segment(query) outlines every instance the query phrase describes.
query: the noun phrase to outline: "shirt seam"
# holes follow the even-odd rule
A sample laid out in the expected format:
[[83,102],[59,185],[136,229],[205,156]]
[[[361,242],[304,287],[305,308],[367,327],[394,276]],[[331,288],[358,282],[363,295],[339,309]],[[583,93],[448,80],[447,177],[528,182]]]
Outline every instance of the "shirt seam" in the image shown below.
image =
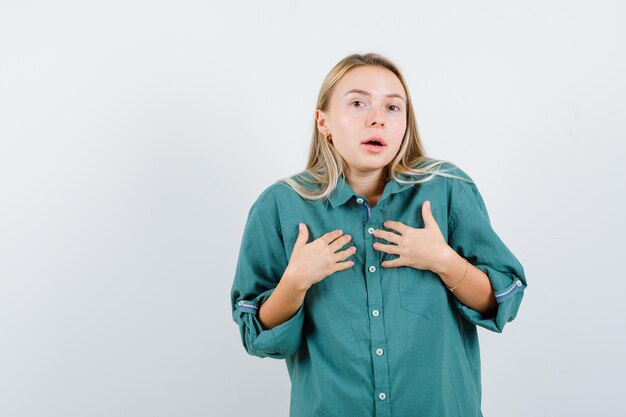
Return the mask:
[[449,234],[451,233],[450,232],[454,227],[456,223],[458,216],[458,215],[465,204],[469,199],[470,195],[470,192],[462,185],[461,184],[461,188],[465,194],[465,198],[461,200],[457,208],[453,212],[450,219],[449,224]]
[[276,220],[272,214],[271,216],[268,209],[265,204],[266,200],[273,194],[268,192],[274,188],[272,187],[263,193],[260,199],[255,204],[259,206],[259,208],[267,218],[269,218],[271,222],[275,228],[278,233],[281,233],[281,228]]

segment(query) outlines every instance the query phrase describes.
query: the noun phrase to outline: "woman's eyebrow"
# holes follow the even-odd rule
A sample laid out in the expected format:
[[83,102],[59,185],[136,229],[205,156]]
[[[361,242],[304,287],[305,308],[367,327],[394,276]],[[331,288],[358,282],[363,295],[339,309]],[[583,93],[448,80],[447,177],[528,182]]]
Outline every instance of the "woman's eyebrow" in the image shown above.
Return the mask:
[[[351,93],[359,93],[365,95],[370,96],[372,95],[368,92],[364,90],[358,89],[352,89],[347,92],[346,92],[344,96],[345,96]],[[387,97],[397,97],[403,100],[403,101],[407,101],[399,94],[394,94],[396,93],[392,94],[388,94]]]

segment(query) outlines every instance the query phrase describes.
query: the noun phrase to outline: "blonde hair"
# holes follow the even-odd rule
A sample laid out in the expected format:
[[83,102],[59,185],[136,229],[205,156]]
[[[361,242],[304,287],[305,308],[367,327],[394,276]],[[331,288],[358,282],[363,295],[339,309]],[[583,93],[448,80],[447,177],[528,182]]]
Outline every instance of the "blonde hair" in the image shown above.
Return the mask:
[[[457,166],[453,162],[428,157],[421,142],[410,96],[404,77],[397,66],[388,59],[378,54],[372,53],[365,54],[351,54],[340,61],[328,74],[323,81],[317,101],[317,109],[327,112],[334,87],[346,73],[355,68],[367,65],[372,65],[386,68],[396,75],[404,88],[407,100],[406,105],[407,128],[397,155],[384,169],[383,179],[385,183],[391,178],[402,184],[415,184],[429,181],[436,175],[472,182],[471,178],[459,177],[446,172]],[[344,175],[347,169],[347,163],[332,144],[317,128],[317,123],[314,119],[313,131],[308,160],[305,170],[291,177],[282,178],[277,181],[287,184],[303,198],[313,200],[328,198],[337,185],[339,177]],[[452,168],[444,169],[440,166],[447,163]],[[308,184],[318,187],[313,189],[304,186]],[[428,176],[420,179],[415,176]]]

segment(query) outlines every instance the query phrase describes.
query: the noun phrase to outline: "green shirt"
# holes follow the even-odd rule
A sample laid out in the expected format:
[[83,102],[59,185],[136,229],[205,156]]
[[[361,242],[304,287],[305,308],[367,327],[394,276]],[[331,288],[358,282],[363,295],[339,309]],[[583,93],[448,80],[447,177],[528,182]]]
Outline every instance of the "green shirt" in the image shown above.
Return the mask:
[[[374,208],[342,178],[328,200],[314,202],[303,199],[287,185],[278,181],[265,189],[251,207],[245,226],[231,294],[232,317],[238,326],[244,348],[249,355],[285,359],[291,383],[290,417],[316,416],[333,417],[482,416],[480,356],[477,325],[498,333],[516,316],[527,284],[523,267],[492,228],[485,204],[475,184],[456,179],[437,176],[426,183],[404,185],[390,179]],[[385,220],[395,220],[415,228],[423,228],[422,203],[430,199],[433,215],[445,239],[454,250],[488,275],[498,304],[497,315],[489,317],[461,303],[434,272],[410,267],[381,268],[380,263],[398,256],[373,249],[373,242],[391,243],[372,235],[374,229],[393,231],[382,226]],[[354,266],[326,277],[308,290],[303,305],[291,319],[269,330],[263,330],[256,316],[259,307],[272,293],[288,264],[297,236],[300,221],[309,227],[309,243],[335,228],[351,235],[357,252],[346,260],[354,260]],[[442,167],[454,167],[449,173],[471,179],[459,166],[446,164]]]

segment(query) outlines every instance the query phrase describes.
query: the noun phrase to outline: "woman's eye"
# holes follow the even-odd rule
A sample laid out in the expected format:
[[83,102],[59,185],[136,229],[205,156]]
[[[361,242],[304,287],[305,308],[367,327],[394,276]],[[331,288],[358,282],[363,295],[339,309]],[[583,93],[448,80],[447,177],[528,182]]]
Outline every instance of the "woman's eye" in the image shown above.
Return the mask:
[[[355,106],[355,103],[359,103],[363,104],[363,102],[359,100],[356,100],[350,103],[355,107],[362,107],[360,106]],[[400,111],[400,108],[396,105],[391,105],[390,108],[394,108],[397,110],[392,110],[396,112]]]

